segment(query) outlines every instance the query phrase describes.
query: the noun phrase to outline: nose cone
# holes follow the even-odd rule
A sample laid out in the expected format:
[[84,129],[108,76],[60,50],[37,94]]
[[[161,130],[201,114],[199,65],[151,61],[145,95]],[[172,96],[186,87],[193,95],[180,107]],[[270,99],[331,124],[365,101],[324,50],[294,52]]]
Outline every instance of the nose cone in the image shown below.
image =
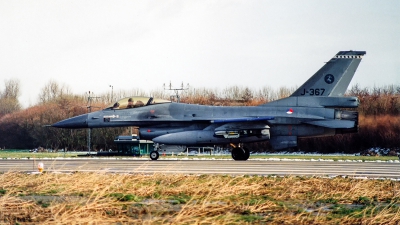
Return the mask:
[[60,121],[52,125],[52,127],[63,128],[69,128],[71,129],[76,128],[88,128],[87,119],[88,119],[88,115],[86,114],[82,115],[81,115],[67,119]]

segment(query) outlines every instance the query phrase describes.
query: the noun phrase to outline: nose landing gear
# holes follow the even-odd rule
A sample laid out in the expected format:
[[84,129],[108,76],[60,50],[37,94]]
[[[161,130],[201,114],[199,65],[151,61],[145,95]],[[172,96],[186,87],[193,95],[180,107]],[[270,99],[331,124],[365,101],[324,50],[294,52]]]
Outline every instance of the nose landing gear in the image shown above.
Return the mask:
[[150,158],[153,160],[157,160],[159,158],[159,154],[158,151],[152,151],[150,154]]

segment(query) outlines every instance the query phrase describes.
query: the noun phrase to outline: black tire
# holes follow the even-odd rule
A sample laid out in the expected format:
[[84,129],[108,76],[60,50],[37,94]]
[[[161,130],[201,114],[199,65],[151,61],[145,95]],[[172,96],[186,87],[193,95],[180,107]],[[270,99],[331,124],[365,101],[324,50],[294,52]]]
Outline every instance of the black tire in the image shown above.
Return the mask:
[[242,160],[244,153],[242,149],[240,148],[234,148],[233,147],[232,152],[231,154],[233,159],[236,160]]
[[239,154],[237,150],[237,148],[233,148],[231,152],[231,155],[234,160],[239,160]]
[[246,148],[243,147],[244,155],[243,153],[243,157],[244,158],[240,159],[245,161],[249,159],[250,155],[250,151]]
[[233,159],[236,160],[244,161],[248,160],[248,159],[250,155],[250,153],[248,149],[246,148],[240,148],[236,147],[238,148],[233,148],[231,154]]
[[150,152],[150,158],[153,160],[157,160],[159,158],[159,154],[158,151],[154,151]]

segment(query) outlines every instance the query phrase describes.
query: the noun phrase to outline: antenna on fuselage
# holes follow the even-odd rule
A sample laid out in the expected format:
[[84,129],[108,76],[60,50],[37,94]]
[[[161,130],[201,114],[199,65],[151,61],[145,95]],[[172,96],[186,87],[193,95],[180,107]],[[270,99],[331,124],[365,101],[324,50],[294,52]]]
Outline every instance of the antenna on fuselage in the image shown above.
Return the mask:
[[173,90],[175,93],[175,95],[171,95],[170,97],[172,102],[172,96],[176,97],[178,103],[180,102],[180,98],[179,91],[181,91],[188,90],[189,88],[189,84],[188,82],[185,88],[182,81],[181,86],[181,88],[172,88],[172,85],[170,80],[169,89],[166,89],[165,84],[164,82],[163,86],[164,90]]

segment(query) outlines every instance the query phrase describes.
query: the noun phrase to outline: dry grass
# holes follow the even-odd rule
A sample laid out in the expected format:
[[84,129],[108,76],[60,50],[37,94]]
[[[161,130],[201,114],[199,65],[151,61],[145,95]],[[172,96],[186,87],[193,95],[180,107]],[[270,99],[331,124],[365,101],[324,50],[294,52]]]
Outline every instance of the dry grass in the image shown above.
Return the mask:
[[156,174],[152,175],[130,174],[83,173],[65,174],[53,174],[47,173],[34,175],[11,173],[0,174],[0,223],[21,224],[134,224],[239,224],[247,223],[300,224],[396,224],[400,221],[400,182],[388,180],[363,180],[339,177],[335,178],[277,177],[197,175],[170,175]]

